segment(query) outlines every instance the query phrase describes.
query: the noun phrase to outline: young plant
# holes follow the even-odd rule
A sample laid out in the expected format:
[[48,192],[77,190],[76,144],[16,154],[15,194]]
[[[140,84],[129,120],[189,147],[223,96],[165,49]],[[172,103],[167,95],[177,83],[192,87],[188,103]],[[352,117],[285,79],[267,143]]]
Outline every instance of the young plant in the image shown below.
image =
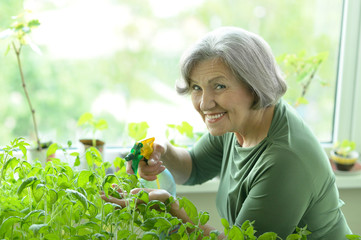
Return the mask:
[[[192,202],[186,198],[178,198],[170,197],[165,203],[155,200],[149,200],[148,192],[142,191],[131,195],[131,190],[141,186],[137,177],[126,173],[124,159],[116,158],[113,165],[119,170],[111,174],[106,174],[110,164],[101,160],[101,155],[93,152],[96,148],[89,148],[88,160],[100,167],[79,171],[75,170],[67,163],[55,158],[46,163],[45,167],[38,163],[30,164],[26,161],[26,144],[21,137],[11,142],[0,155],[1,182],[0,189],[0,239],[53,239],[57,240],[74,239],[103,239],[107,240],[126,239],[193,239],[216,240],[219,235],[219,231],[212,231],[209,236],[204,236],[204,232],[200,227],[208,222],[210,215],[206,212],[198,211]],[[221,219],[227,239],[256,239],[260,240],[281,239],[276,233],[270,232],[255,237],[256,230],[253,226],[253,222],[245,221],[241,227],[230,226],[227,220]],[[184,209],[192,222],[186,223],[170,214],[170,208],[174,201],[178,201],[180,207]],[[124,199],[126,203],[125,207],[103,201],[100,196],[101,191],[106,195]],[[285,239],[306,239],[310,232],[305,228],[296,228],[296,233],[290,235]],[[359,235],[346,235],[347,239],[361,239]],[[18,149],[22,150],[20,155]]]
[[348,157],[352,151],[354,151],[356,147],[356,143],[353,141],[351,141],[346,139],[341,142],[336,142],[334,147],[335,151],[336,154],[344,157]]
[[5,178],[7,170],[14,164],[17,164],[18,160],[14,155],[13,152],[19,149],[23,152],[21,153],[26,156],[27,149],[26,148],[29,144],[25,142],[23,138],[20,137],[13,140],[10,144],[3,148],[3,152],[0,156],[1,171],[0,178],[0,187],[1,185],[1,181]]
[[29,95],[21,61],[21,54],[23,47],[29,45],[35,52],[40,53],[39,48],[34,44],[30,41],[29,35],[32,31],[32,30],[40,25],[40,23],[37,19],[27,20],[25,15],[31,11],[27,11],[17,16],[13,17],[14,21],[8,29],[0,33],[0,39],[8,38],[9,42],[7,50],[5,55],[12,49],[16,56],[21,82],[23,89],[28,105],[29,109],[31,113],[34,130],[37,145],[36,148],[40,151],[45,145],[41,143],[39,136],[35,110],[31,101],[30,95]]
[[139,141],[145,138],[146,138],[149,127],[148,123],[143,121],[144,122],[134,123],[129,123],[128,126],[128,133],[129,137],[130,137],[135,141]]
[[92,113],[87,112],[83,114],[82,114],[78,120],[78,126],[80,126],[90,130],[92,134],[92,146],[95,147],[96,145],[96,134],[98,131],[102,131],[107,129],[108,128],[108,124],[106,120],[102,119],[95,119]]
[[178,141],[176,135],[184,136],[190,141],[194,143],[195,142],[201,137],[202,133],[195,133],[192,126],[188,123],[188,122],[184,121],[180,124],[167,124],[166,134],[165,132],[166,137],[172,145],[180,147],[188,147],[187,145],[181,144],[179,140]]
[[306,55],[306,51],[302,51],[297,54],[284,54],[277,57],[277,60],[285,74],[286,81],[291,82],[295,81],[301,88],[301,93],[296,93],[300,95],[294,100],[293,106],[297,107],[301,104],[307,104],[308,102],[306,96],[310,88],[311,84],[314,80],[318,79],[322,86],[326,86],[328,84],[324,80],[318,77],[317,73],[321,65],[328,57],[328,52],[323,52],[318,54],[314,56],[308,57]]

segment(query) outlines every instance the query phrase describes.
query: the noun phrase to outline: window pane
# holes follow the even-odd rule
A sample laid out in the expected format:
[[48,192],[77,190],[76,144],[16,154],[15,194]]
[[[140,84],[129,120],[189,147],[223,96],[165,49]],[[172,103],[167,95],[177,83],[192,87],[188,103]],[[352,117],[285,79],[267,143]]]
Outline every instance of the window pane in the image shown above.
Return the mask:
[[[223,25],[238,26],[259,34],[269,42],[276,56],[284,54],[297,54],[303,50],[309,57],[327,51],[328,57],[321,65],[315,79],[311,84],[306,96],[309,104],[296,107],[311,126],[321,141],[332,141],[332,134],[336,75],[341,22],[342,0],[308,0],[300,1],[280,0],[274,1],[260,0],[248,1],[188,0],[178,1],[156,0],[72,0],[67,1],[45,0],[24,0],[24,7],[33,10],[32,16],[40,20],[41,25],[31,33],[32,38],[42,51],[42,55],[35,54],[28,46],[22,50],[22,63],[29,93],[36,111],[41,139],[64,143],[70,139],[76,144],[82,133],[77,125],[77,120],[83,112],[91,112],[98,118],[105,118],[111,128],[101,133],[109,146],[117,146],[129,143],[127,136],[126,127],[129,122],[147,121],[150,127],[149,134],[159,137],[164,137],[166,124],[178,124],[182,121],[186,121],[193,125],[196,131],[204,131],[203,123],[194,110],[188,97],[178,96],[174,89],[175,82],[179,76],[178,61],[183,51],[206,32]],[[1,40],[0,71],[0,120],[3,126],[0,130],[1,145],[6,144],[16,136],[24,136],[33,141],[34,137],[31,117],[21,85],[15,56],[12,50],[4,57],[7,46],[5,40]],[[10,17],[19,13],[23,7],[16,1],[7,0],[0,3],[0,27],[3,31],[10,23]],[[286,97],[291,104],[301,93],[302,88],[292,79],[289,83],[289,90]],[[319,79],[327,82],[326,86],[321,86]],[[327,4],[327,12],[323,9]]]

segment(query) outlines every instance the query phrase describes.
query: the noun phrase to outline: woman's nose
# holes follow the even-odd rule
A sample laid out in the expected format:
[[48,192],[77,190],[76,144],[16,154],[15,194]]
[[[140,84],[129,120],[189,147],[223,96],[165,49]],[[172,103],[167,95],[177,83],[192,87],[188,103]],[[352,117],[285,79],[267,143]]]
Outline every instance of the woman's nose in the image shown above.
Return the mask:
[[200,102],[200,110],[205,111],[209,110],[215,107],[216,104],[215,101],[213,94],[208,93],[204,91],[203,92]]

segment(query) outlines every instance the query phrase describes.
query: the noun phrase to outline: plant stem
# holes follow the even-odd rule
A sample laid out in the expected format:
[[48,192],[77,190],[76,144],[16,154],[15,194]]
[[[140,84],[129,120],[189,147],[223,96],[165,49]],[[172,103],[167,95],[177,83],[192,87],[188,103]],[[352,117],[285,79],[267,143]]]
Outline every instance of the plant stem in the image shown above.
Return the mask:
[[318,69],[319,63],[314,69],[309,77],[308,81],[307,81],[305,85],[304,83],[302,94],[301,96],[304,97],[305,97],[305,96],[312,81],[313,80]]
[[4,170],[4,166],[5,166],[7,161],[8,161],[7,159],[9,155],[7,152],[6,155],[4,153],[3,161],[2,170],[1,168],[0,183],[0,187],[1,185],[2,180],[4,177],[4,172],[5,174]]
[[104,215],[104,202],[102,202],[101,205],[101,221],[100,232],[99,232],[100,234],[103,229]]
[[35,115],[35,111],[33,107],[27,90],[26,86],[23,72],[21,63],[20,59],[21,47],[22,47],[21,43],[18,49],[13,41],[12,43],[13,47],[16,54],[17,60],[21,78],[22,84],[23,89],[32,115],[32,117],[34,128],[37,145],[37,149],[40,150],[41,150],[41,146],[39,137],[38,132],[36,119]]

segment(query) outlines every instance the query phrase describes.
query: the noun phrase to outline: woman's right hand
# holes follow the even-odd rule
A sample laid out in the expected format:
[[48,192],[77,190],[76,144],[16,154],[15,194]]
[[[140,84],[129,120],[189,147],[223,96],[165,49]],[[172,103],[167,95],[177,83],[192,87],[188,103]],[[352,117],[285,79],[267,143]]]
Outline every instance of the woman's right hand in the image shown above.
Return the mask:
[[[161,160],[162,155],[166,152],[166,147],[157,143],[153,142],[153,152],[150,157],[147,161],[144,161],[144,158],[139,162],[138,169],[139,176],[144,179],[148,181],[153,181],[157,179],[157,175],[165,170],[165,166],[164,166],[162,161]],[[132,161],[128,161],[126,166],[126,170],[128,174],[134,174],[134,172],[131,165],[132,165]]]

